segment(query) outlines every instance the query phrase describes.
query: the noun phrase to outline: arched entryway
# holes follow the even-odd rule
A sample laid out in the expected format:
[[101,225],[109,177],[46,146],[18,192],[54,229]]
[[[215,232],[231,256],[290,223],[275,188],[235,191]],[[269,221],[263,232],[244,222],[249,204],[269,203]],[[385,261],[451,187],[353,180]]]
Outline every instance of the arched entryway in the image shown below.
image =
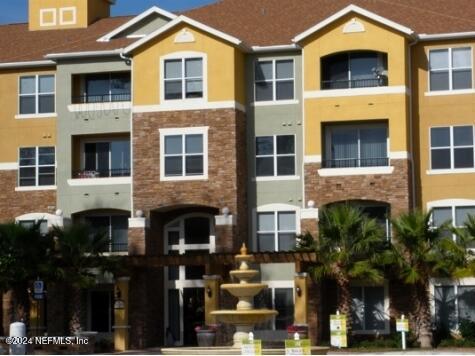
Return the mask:
[[[203,277],[206,273],[205,266],[170,266],[165,269],[165,319],[165,340],[168,345],[196,345],[195,327],[204,323],[205,316],[204,295],[204,284]],[[177,218],[164,226],[164,251],[166,255],[199,254],[215,253],[215,242],[214,216],[206,213],[188,213]]]

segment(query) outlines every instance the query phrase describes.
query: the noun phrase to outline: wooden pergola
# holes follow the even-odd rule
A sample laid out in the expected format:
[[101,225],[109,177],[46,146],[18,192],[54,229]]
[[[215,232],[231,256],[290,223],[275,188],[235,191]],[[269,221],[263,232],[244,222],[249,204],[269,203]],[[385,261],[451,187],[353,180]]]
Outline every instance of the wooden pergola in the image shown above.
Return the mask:
[[[199,254],[190,253],[183,255],[170,255],[148,256],[131,256],[127,257],[129,267],[149,267],[184,266],[211,265],[231,265],[235,263],[235,253],[227,253]],[[316,253],[312,252],[259,252],[252,254],[254,258],[254,262],[258,264],[281,263],[309,263],[316,262]]]

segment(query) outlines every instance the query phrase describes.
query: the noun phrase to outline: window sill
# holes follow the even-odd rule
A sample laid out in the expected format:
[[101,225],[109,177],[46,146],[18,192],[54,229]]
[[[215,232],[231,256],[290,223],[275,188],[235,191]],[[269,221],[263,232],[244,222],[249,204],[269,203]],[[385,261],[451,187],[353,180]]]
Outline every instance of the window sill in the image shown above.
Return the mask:
[[280,181],[294,181],[299,180],[302,178],[299,176],[269,176],[267,177],[259,177],[253,178],[253,181],[257,182],[261,182]]
[[132,184],[132,177],[113,177],[111,178],[97,178],[75,179],[68,179],[68,186],[96,186],[113,185],[117,185]]
[[292,100],[285,100],[265,101],[256,101],[251,103],[251,106],[256,107],[276,106],[289,105],[294,105],[299,104],[299,100],[294,99]]
[[460,95],[475,94],[475,89],[465,89],[461,90],[451,90],[437,91],[433,91],[427,92],[426,91],[425,96],[429,97],[432,96],[443,96],[456,95]]
[[208,179],[208,175],[204,175],[200,176],[186,176],[168,177],[162,176],[160,177],[160,181],[169,182],[174,182],[197,181],[207,181]]
[[120,110],[129,110],[133,107],[130,101],[122,101],[120,102],[110,102],[96,103],[74,104],[68,105],[68,112],[78,112],[97,111]]
[[465,169],[455,169],[427,170],[426,173],[428,175],[440,175],[459,174],[471,174],[475,173],[475,168],[469,168]]
[[122,252],[103,252],[102,255],[106,257],[117,256],[128,256],[128,252],[126,251]]
[[326,177],[346,176],[365,175],[383,175],[392,174],[394,171],[394,167],[390,166],[386,167],[369,167],[347,168],[330,168],[322,169],[318,170],[319,176]]
[[28,187],[16,187],[15,190],[17,192],[38,191],[47,191],[56,190],[57,188],[57,186],[30,186]]
[[53,118],[57,118],[57,113],[49,113],[45,114],[21,114],[15,115],[15,119],[23,120],[24,119],[40,119],[47,118],[45,119]]

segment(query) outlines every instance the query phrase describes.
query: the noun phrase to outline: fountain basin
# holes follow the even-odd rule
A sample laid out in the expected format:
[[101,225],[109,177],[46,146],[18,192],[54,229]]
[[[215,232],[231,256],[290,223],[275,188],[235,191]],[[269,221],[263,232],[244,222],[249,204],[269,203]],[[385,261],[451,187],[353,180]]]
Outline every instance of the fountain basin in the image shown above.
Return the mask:
[[231,294],[236,297],[241,298],[239,297],[244,297],[248,298],[256,296],[261,291],[266,288],[267,288],[267,284],[255,283],[241,283],[239,284],[223,284],[221,287],[222,290],[227,290]]
[[234,270],[230,272],[230,274],[231,276],[237,278],[237,279],[246,281],[250,280],[255,277],[259,274],[259,271],[255,270]]
[[227,310],[215,311],[211,313],[214,316],[216,316],[218,321],[228,324],[239,325],[253,325],[262,323],[269,320],[278,314],[278,312],[274,310],[262,309],[255,309],[251,310]]

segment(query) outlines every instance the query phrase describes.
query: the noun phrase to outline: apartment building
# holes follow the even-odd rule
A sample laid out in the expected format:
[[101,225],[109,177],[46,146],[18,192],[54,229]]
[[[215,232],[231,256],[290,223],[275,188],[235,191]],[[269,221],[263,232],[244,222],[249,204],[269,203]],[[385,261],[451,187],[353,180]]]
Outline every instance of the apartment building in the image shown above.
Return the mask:
[[[294,323],[309,323],[312,340],[322,339],[328,331],[328,316],[335,310],[336,288],[330,283],[317,287],[302,271],[313,256],[292,252],[297,234],[317,231],[319,209],[348,200],[382,223],[391,239],[390,219],[414,208],[434,209],[434,224],[449,219],[459,227],[475,209],[473,42],[475,38],[475,6],[468,0],[457,0],[454,7],[443,1],[322,0],[281,1],[226,0],[175,15],[156,6],[134,17],[109,17],[113,0],[29,0],[29,24],[0,25],[0,181],[3,187],[0,220],[21,222],[44,221],[44,228],[78,222],[108,231],[111,240],[107,253],[123,256],[129,267],[129,275],[98,278],[98,287],[84,292],[84,328],[115,338],[122,348],[171,344],[188,345],[195,343],[194,326],[214,322],[210,312],[231,302],[219,289],[241,244],[246,242],[260,264],[262,279],[270,288],[254,299],[256,305],[277,308],[280,316],[259,328],[264,337],[285,335],[285,327]],[[394,319],[411,307],[403,286],[392,280],[376,286],[354,281],[355,334],[385,334],[394,329]],[[432,280],[434,320],[456,329],[461,318],[475,319],[475,278],[458,281]],[[50,291],[40,322],[49,334],[60,333],[64,323],[60,297]],[[119,289],[126,308],[119,318],[113,307]]]

